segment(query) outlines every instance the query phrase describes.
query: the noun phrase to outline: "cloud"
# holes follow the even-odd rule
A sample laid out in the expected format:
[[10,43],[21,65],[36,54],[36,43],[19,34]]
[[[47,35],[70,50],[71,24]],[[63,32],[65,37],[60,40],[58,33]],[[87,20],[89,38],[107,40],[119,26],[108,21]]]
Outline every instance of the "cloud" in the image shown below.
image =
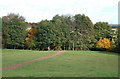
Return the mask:
[[117,23],[116,20],[117,22],[117,17],[118,11],[117,13],[118,4],[118,0],[97,0],[99,1],[93,0],[0,0],[0,8],[1,6],[0,11],[3,13],[0,13],[0,16],[4,16],[8,14],[9,13],[18,13],[26,18],[26,21],[31,22],[38,22],[45,19],[50,19],[48,20],[53,19],[51,18],[57,14],[61,14],[59,15],[65,14],[63,15],[68,14],[74,15],[77,14],[84,14],[90,17],[90,18],[93,22],[94,23],[98,21],[107,21],[113,23]]

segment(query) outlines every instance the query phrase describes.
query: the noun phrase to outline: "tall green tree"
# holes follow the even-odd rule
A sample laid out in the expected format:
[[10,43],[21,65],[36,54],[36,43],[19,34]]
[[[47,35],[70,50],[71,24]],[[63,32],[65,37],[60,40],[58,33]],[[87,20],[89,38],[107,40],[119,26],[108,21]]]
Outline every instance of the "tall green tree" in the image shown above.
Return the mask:
[[41,21],[38,26],[37,28],[36,26],[37,31],[36,29],[35,37],[37,38],[36,43],[36,45],[38,49],[42,50],[46,49],[46,50],[51,47],[50,46],[53,42],[54,44],[55,38],[55,34],[53,28],[53,26],[51,22],[47,20],[43,21]]
[[120,54],[120,27],[118,27],[118,30],[116,43],[116,48],[117,52],[119,52]]
[[88,16],[86,16],[83,14],[84,15],[78,14],[74,16],[75,20],[75,25],[74,29],[76,38],[75,43],[75,48],[77,49],[84,50],[88,50],[92,48],[94,48],[95,43],[96,41],[94,35],[94,26],[92,22],[91,21]]
[[1,50],[2,46],[2,18],[0,16],[0,45],[1,43],[0,48]]
[[111,36],[112,29],[110,25],[109,26],[107,22],[97,22],[94,26],[94,28],[96,32],[95,38],[98,40],[102,37],[103,38],[107,38],[112,39],[112,34]]
[[68,46],[69,42],[68,44],[70,34],[69,33],[68,21],[68,17],[66,16],[61,15],[63,16],[61,16],[57,15],[53,17],[52,22],[54,24],[54,28],[56,35],[57,40],[56,38],[57,41],[58,42],[56,42],[58,46],[59,46],[64,50],[68,49]]
[[2,19],[2,25],[3,39],[6,39],[4,40],[6,41],[3,40],[6,48],[15,48],[13,49],[18,48],[24,48],[24,44],[26,32],[25,21],[24,17],[17,14],[12,13],[7,16],[3,16]]

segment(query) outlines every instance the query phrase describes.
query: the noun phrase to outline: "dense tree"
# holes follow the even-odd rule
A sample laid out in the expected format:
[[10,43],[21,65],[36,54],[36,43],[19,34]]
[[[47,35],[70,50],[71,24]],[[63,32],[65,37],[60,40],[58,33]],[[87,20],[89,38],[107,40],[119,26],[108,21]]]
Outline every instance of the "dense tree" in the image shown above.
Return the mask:
[[23,16],[19,16],[18,14],[14,14],[12,13],[7,16],[3,16],[2,19],[2,27],[3,25],[2,29],[3,35],[3,39],[6,39],[2,41],[4,42],[3,43],[5,44],[5,47],[10,48],[24,48],[24,42],[26,33],[25,20]]
[[118,30],[116,43],[115,46],[116,44],[116,51],[120,53],[120,27],[118,27]]
[[54,24],[54,28],[56,36],[56,41],[57,39],[56,43],[58,46],[59,47],[65,50],[66,49],[68,49],[68,45],[69,41],[68,43],[70,35],[69,32],[68,27],[69,29],[68,24],[68,17],[66,16],[61,16],[57,15],[53,17],[52,22]]
[[35,28],[31,28],[28,32],[28,34],[25,40],[25,44],[28,49],[35,49],[36,47],[36,43],[35,45],[36,39],[36,37],[34,35],[36,31],[36,29]]
[[2,18],[0,16],[0,45],[1,43],[0,48],[1,50],[2,46]]
[[84,15],[79,14],[74,16],[75,20],[75,25],[74,23],[75,26],[73,31],[75,32],[75,37],[73,37],[77,40],[75,40],[75,44],[77,49],[86,50],[90,50],[88,49],[94,48],[94,47],[96,41],[94,37],[94,31],[93,26],[94,28],[93,24],[89,18],[90,17],[88,17],[83,14]]
[[56,40],[55,35],[54,31],[56,31],[52,29],[54,29],[52,23],[50,21],[46,20],[45,21],[41,21],[38,26],[37,28],[36,26],[37,31],[36,29],[35,37],[37,38],[36,43],[37,48],[42,50],[50,48],[50,45],[56,41],[55,38]]
[[102,37],[103,38],[107,38],[112,39],[112,34],[111,36],[112,29],[110,25],[109,26],[107,22],[97,22],[94,26],[94,28],[96,32],[95,38],[98,40]]
[[99,38],[101,39],[97,42],[96,47],[97,48],[101,49],[104,50],[102,49],[112,50],[113,48],[112,41],[108,40],[110,39],[104,38],[105,39]]
[[55,49],[53,48],[58,49],[56,48],[66,50],[70,49],[74,50],[76,49],[87,50],[93,48],[94,48],[95,43],[96,41],[94,37],[94,32],[93,25],[91,21],[88,16],[78,14],[73,17],[67,16],[60,16],[58,15],[54,16],[52,20],[51,21],[45,20],[46,21],[41,21],[39,25],[36,29],[37,29],[35,36],[37,39],[37,47],[38,47],[43,50],[48,48],[49,47]]
[[[2,31],[3,41],[2,41],[6,48],[22,48],[26,47],[28,49],[48,50],[87,50],[96,48],[95,46],[97,42],[97,46],[99,43],[99,39],[101,38],[105,38],[113,42],[114,46],[116,46],[116,49],[119,49],[120,45],[119,38],[119,32],[118,35],[116,30],[116,32],[112,30],[111,26],[109,26],[107,22],[97,22],[94,26],[93,24],[89,17],[84,15],[78,14],[74,16],[68,16],[64,15],[60,16],[58,14],[54,16],[52,20],[42,20],[41,22],[37,23],[27,23],[25,26],[25,21],[24,17],[17,15],[12,13],[7,16],[2,17],[3,22],[1,23],[3,24]],[[29,24],[31,29],[28,31],[26,30],[26,26],[29,26]],[[32,27],[33,26],[35,27]]]
[[112,29],[111,34],[113,45],[116,49],[117,43],[118,33],[118,29]]

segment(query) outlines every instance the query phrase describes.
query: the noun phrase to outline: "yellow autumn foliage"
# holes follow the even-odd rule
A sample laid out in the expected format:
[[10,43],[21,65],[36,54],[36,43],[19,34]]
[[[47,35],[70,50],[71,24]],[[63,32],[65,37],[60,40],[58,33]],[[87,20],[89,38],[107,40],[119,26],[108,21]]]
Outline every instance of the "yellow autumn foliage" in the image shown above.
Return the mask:
[[97,48],[102,48],[110,50],[113,49],[112,41],[108,40],[110,39],[104,38],[105,39],[99,38],[101,39],[97,42],[96,47]]

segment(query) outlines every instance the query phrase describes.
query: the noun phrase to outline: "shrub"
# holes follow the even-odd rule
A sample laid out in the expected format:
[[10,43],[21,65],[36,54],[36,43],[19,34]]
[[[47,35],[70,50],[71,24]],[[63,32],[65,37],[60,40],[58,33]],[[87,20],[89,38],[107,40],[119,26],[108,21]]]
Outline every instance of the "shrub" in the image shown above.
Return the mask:
[[99,38],[101,39],[97,42],[96,47],[98,49],[100,49],[105,50],[103,49],[108,50],[112,50],[113,48],[112,41],[108,40],[110,39],[104,38],[105,39]]
[[57,46],[53,49],[57,50],[61,50],[63,49],[59,46]]

